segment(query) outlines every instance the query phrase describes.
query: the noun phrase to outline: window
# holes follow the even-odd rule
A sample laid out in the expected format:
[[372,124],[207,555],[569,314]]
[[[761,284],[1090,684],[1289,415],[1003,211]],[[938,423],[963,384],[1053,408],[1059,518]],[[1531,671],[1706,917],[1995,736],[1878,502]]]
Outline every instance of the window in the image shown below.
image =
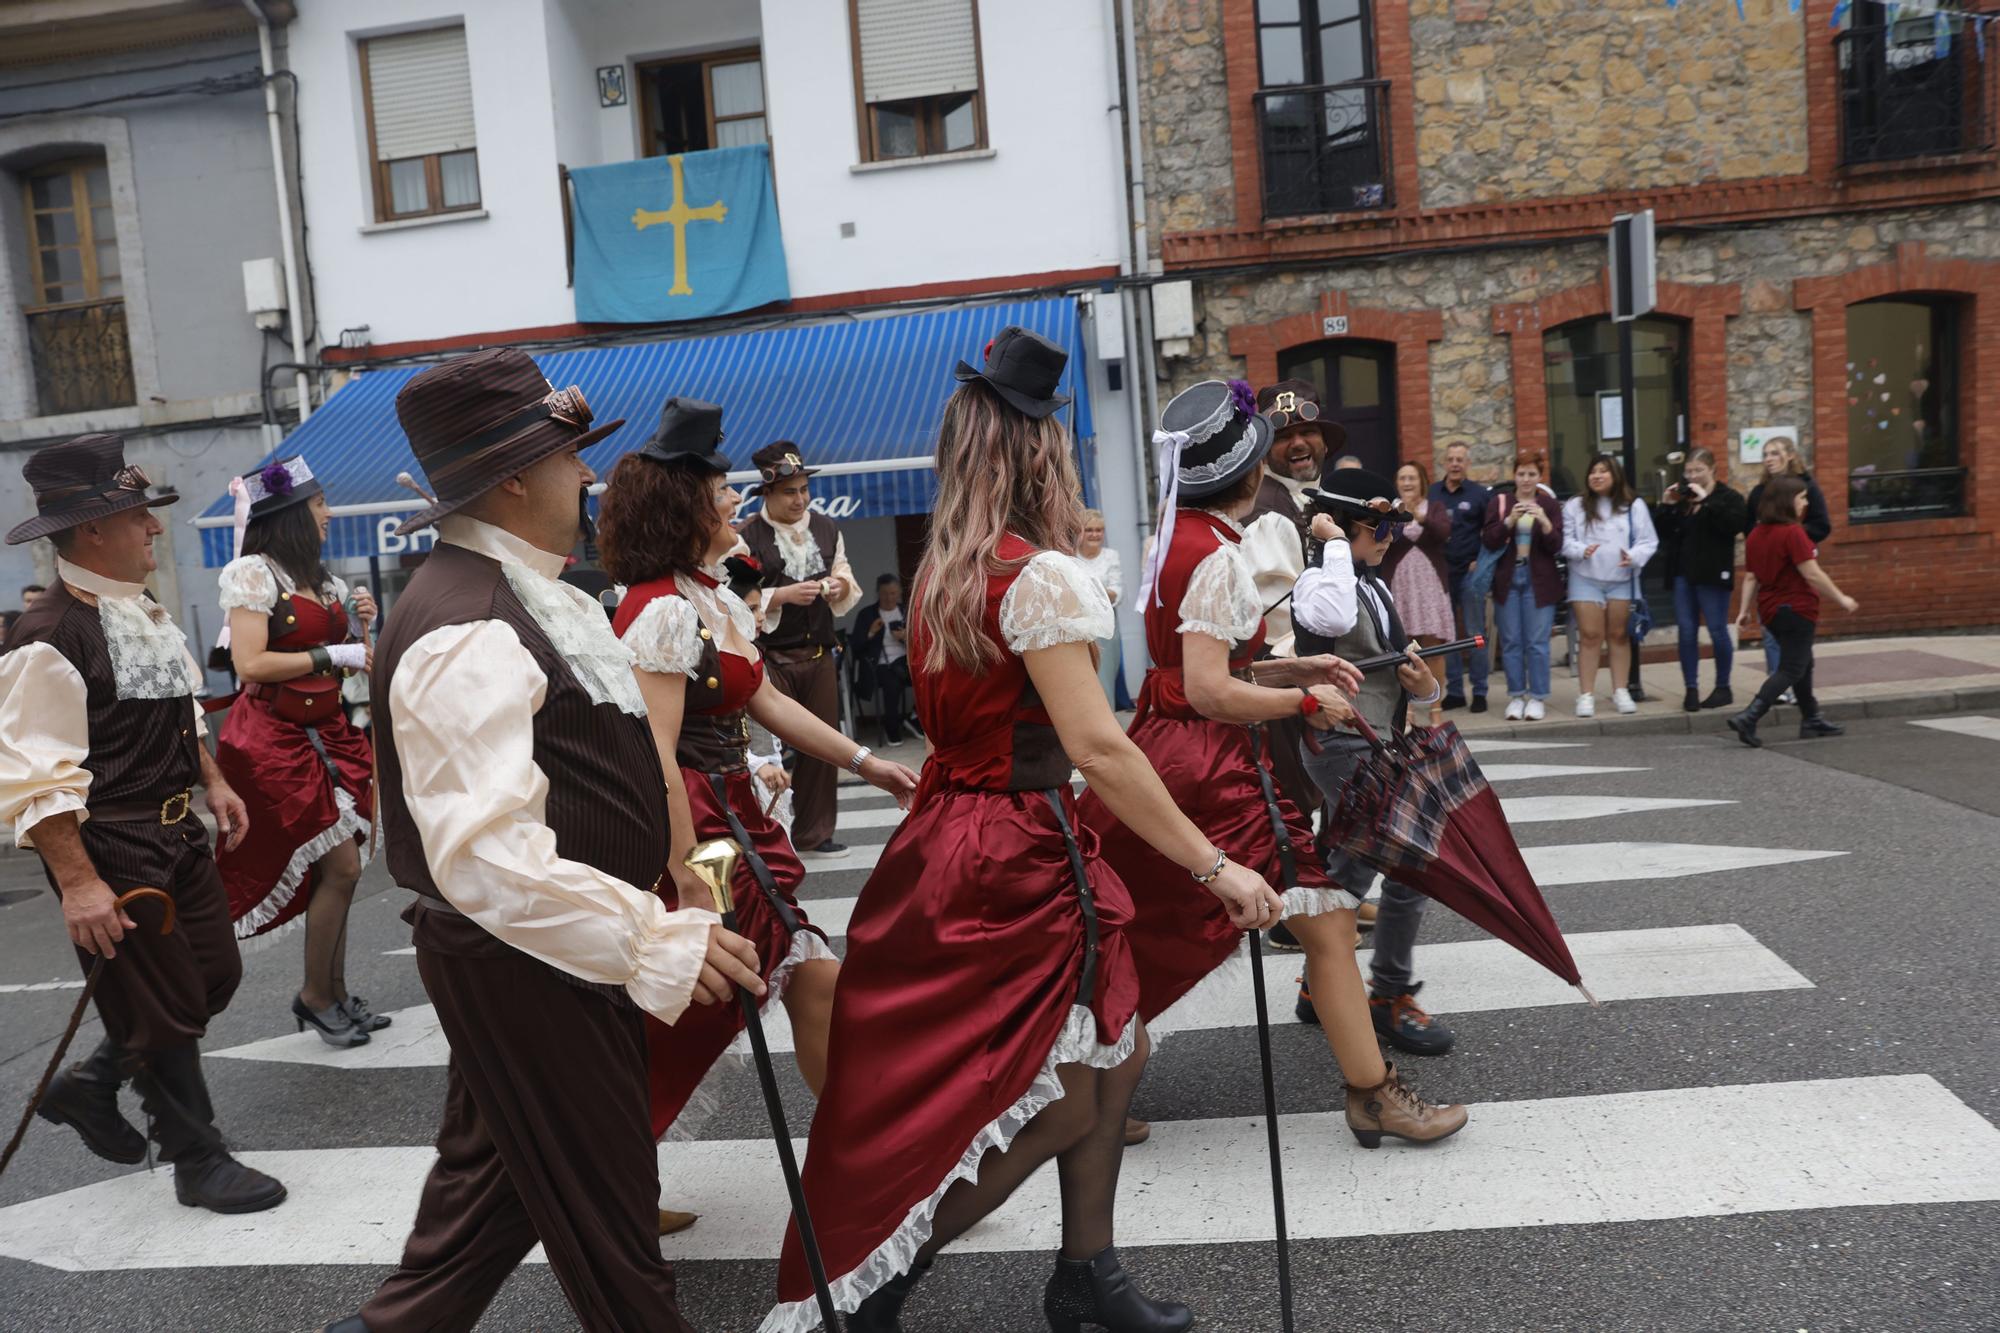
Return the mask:
[[[1848,165],[1902,161],[1980,151],[1993,147],[1989,107],[1991,92],[1985,54],[1961,16],[1932,5],[1895,7],[1864,0],[1851,11],[1852,25],[1836,38],[1841,100],[1842,161]],[[1891,8],[1904,9],[1911,17],[1891,17]],[[1940,42],[1938,25],[1943,24],[1949,40]]]
[[1382,476],[1393,476],[1399,455],[1394,392],[1395,349],[1392,345],[1353,339],[1338,339],[1283,350],[1278,357],[1278,377],[1302,379],[1314,385],[1320,396],[1322,420],[1337,423],[1346,433],[1346,443],[1334,449],[1329,438],[1329,463],[1342,454],[1353,454],[1368,468]]
[[369,147],[378,222],[478,209],[481,202],[469,69],[463,27],[449,27],[368,39],[360,43],[360,70],[369,131]]
[[985,148],[987,140],[981,82],[976,0],[850,0],[860,121],[861,156],[865,162],[906,159]]
[[51,415],[132,405],[135,399],[108,171],[103,156],[47,164],[24,173],[24,206],[28,240],[29,288],[24,306],[40,414]]
[[760,51],[751,50],[642,65],[637,69],[646,157],[767,143],[766,108]]
[[1257,0],[1260,88],[1257,100],[1267,216],[1294,216],[1381,208],[1389,204],[1387,83],[1374,79],[1374,48],[1369,0]]
[[[1550,484],[1564,498],[1580,491],[1592,456],[1606,451],[1623,460],[1625,447],[1617,326],[1607,317],[1566,323],[1544,334],[1545,376],[1548,400]],[[1686,325],[1670,317],[1638,319],[1633,329],[1636,429],[1634,488],[1653,504],[1676,473],[1668,455],[1687,448]]]
[[1862,522],[1952,516],[1963,511],[1965,471],[1960,465],[1958,379],[1960,302],[1947,298],[1900,296],[1850,306],[1847,313],[1848,499],[1850,521]]

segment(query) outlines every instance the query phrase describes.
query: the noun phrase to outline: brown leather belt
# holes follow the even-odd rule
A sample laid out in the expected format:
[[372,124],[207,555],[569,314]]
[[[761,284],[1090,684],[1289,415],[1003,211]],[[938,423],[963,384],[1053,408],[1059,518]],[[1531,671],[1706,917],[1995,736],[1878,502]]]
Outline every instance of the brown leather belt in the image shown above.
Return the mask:
[[87,806],[89,816],[92,820],[127,823],[136,822],[156,822],[164,827],[178,824],[189,818],[192,788],[180,791],[157,803],[140,800],[94,803]]
[[819,659],[826,656],[830,650],[827,646],[811,645],[788,648],[766,648],[763,655],[769,660],[785,665],[792,665]]

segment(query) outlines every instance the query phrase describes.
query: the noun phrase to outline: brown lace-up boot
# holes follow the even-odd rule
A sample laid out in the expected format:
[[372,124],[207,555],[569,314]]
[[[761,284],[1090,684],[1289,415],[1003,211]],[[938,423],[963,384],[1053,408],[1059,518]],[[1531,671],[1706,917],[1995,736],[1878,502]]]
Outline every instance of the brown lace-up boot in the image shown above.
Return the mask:
[[1384,1081],[1372,1087],[1346,1087],[1346,1122],[1363,1148],[1377,1148],[1385,1135],[1418,1144],[1438,1141],[1458,1132],[1467,1123],[1468,1113],[1462,1105],[1430,1105],[1401,1081],[1394,1065],[1389,1063]]

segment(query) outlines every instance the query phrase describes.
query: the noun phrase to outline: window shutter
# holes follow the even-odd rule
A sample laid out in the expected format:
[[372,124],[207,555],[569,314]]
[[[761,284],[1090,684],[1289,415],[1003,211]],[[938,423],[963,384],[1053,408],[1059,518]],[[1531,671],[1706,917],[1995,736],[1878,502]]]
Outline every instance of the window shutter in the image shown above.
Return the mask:
[[979,80],[973,0],[857,0],[864,102],[873,104],[919,97],[978,91]]
[[464,27],[450,27],[367,39],[367,64],[377,159],[387,161],[474,148],[476,143]]

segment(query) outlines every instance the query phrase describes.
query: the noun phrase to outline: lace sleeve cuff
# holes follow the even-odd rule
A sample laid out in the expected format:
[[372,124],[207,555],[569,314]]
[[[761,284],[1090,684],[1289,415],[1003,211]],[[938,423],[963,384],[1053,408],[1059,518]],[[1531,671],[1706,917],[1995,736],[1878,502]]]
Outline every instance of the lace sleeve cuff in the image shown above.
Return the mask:
[[275,608],[279,593],[277,583],[270,566],[264,557],[254,555],[237,558],[225,567],[219,577],[221,607],[225,610],[244,609],[267,613]]
[[1109,600],[1102,586],[1072,557],[1055,552],[1042,552],[1031,558],[1003,597],[1000,609],[1001,632],[1010,650],[1019,654],[1073,642],[1093,642],[1115,634],[1115,621]]
[[1253,637],[1262,618],[1262,606],[1253,576],[1239,547],[1224,544],[1198,563],[1179,608],[1181,634],[1200,634],[1229,643],[1243,642]]
[[694,671],[701,657],[700,621],[690,601],[676,595],[662,595],[649,602],[626,630],[624,640],[634,653],[640,668],[654,673],[686,675]]

